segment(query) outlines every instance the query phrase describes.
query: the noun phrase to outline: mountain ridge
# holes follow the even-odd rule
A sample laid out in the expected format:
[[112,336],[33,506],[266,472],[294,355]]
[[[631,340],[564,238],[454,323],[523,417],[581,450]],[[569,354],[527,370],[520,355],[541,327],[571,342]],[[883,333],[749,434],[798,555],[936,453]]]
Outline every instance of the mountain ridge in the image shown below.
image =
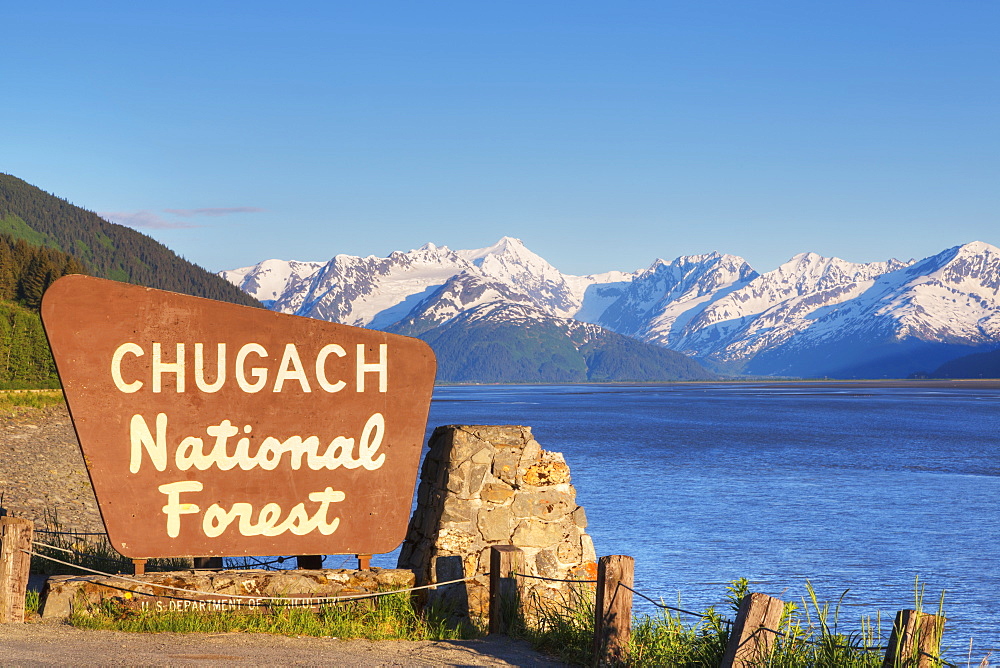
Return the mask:
[[[337,256],[306,277],[291,278],[272,307],[314,317],[343,318],[345,313],[358,316],[352,324],[405,331],[419,336],[453,321],[465,312],[494,301],[531,307],[537,317],[568,318],[601,326],[609,331],[688,355],[714,369],[733,374],[822,377],[901,376],[935,367],[952,358],[1000,344],[1000,249],[981,241],[956,246],[924,259],[855,263],[814,253],[799,253],[772,271],[759,274],[742,257],[715,252],[655,261],[644,270],[575,276],[563,274],[516,239],[506,237],[482,249],[454,251],[431,243],[410,252],[396,251],[388,258]],[[321,298],[309,302],[301,296],[301,286],[311,282],[325,285]],[[252,280],[259,264],[232,272],[243,281]],[[340,311],[322,310],[323,301],[340,304]],[[427,262],[436,263],[437,273],[425,270]],[[382,273],[370,269],[378,263]]]

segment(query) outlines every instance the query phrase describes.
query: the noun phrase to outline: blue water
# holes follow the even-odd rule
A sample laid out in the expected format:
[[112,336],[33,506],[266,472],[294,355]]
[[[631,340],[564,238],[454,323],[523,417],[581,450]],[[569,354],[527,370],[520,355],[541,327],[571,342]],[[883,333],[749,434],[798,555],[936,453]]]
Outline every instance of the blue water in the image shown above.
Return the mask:
[[[1000,390],[969,388],[881,388],[862,385],[685,384],[652,386],[471,386],[436,388],[428,427],[447,424],[520,424],[530,426],[543,448],[563,453],[570,466],[580,505],[586,509],[598,555],[625,554],[635,557],[637,590],[696,611],[724,600],[726,582],[747,576],[756,590],[798,602],[809,580],[821,599],[835,602],[848,589],[840,614],[844,630],[857,630],[860,616],[881,611],[885,630],[896,610],[914,607],[914,578],[926,584],[924,608],[936,612],[939,595],[945,590],[945,648],[951,661],[967,658],[970,637],[980,660],[988,650],[1000,651],[1000,512]],[[654,611],[637,599],[638,612]]]

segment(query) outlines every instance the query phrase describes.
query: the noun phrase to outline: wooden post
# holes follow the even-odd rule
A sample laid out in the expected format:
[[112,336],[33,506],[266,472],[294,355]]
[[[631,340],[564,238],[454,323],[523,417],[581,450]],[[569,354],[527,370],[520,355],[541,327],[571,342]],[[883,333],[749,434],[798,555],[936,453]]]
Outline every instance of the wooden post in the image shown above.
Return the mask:
[[902,610],[897,612],[882,668],[929,668],[941,665],[938,659],[940,652],[940,645],[946,619],[945,617],[923,613],[913,610]]
[[146,559],[132,559],[133,567],[134,576],[145,575],[145,568],[147,561]]
[[357,554],[356,557],[358,561],[358,570],[362,570],[366,571],[371,569],[370,563],[372,556],[371,554]]
[[193,562],[193,568],[197,570],[200,569],[224,569],[223,557],[194,557]]
[[296,557],[296,569],[315,570],[319,570],[323,568],[323,555],[300,555]]
[[736,619],[731,630],[729,640],[720,668],[746,668],[763,664],[770,653],[776,638],[776,631],[782,615],[784,604],[782,600],[759,593],[750,593],[741,600]]
[[523,573],[523,551],[514,545],[495,545],[490,547],[490,573],[488,634],[506,634],[510,629],[510,623],[516,610],[516,606],[520,605],[519,594],[521,590],[515,573]]
[[31,520],[20,518],[0,517],[0,623],[24,623],[25,600],[30,570],[30,555],[23,551],[31,549],[33,537],[34,525]]
[[628,647],[631,630],[633,593],[630,589],[634,583],[634,558],[623,555],[612,555],[599,558],[596,591],[594,651],[596,665],[612,665],[625,662],[628,657]]

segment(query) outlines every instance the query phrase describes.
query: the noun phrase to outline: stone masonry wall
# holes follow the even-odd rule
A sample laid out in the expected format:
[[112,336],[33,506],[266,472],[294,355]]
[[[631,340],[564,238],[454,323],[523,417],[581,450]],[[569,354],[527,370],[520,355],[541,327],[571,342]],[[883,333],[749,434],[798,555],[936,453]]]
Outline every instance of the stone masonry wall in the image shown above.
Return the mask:
[[[442,599],[455,607],[458,615],[486,618],[490,545],[514,545],[523,549],[527,574],[551,578],[580,580],[596,578],[596,557],[593,543],[585,531],[587,521],[584,509],[577,505],[568,467],[560,453],[546,452],[532,436],[530,427],[450,425],[436,428],[429,442],[429,451],[423,464],[417,502],[397,566],[414,571],[418,585],[474,576],[476,580],[431,590],[431,600]],[[525,579],[526,592],[535,600],[564,600],[573,593],[569,585],[546,581]]]
[[[129,576],[127,581],[111,576],[79,575],[49,576],[41,596],[41,616],[45,619],[68,617],[74,610],[83,612],[103,601],[112,600],[126,606],[147,604],[141,609],[156,611],[199,609],[210,611],[229,611],[235,609],[252,609],[260,601],[237,597],[280,597],[301,603],[313,596],[348,596],[395,589],[405,589],[414,586],[414,574],[406,570],[372,568],[366,571],[342,569],[272,571],[255,569],[232,571],[178,571]],[[156,586],[161,585],[199,592],[195,596]],[[204,600],[206,595],[216,600],[209,603]],[[301,601],[294,597],[307,597]]]

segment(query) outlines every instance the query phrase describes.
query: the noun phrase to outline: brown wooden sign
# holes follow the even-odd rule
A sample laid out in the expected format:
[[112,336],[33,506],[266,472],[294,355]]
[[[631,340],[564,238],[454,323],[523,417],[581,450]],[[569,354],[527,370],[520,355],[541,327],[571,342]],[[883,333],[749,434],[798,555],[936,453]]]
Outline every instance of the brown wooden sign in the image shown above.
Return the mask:
[[429,346],[416,339],[72,274],[53,283],[43,298],[42,317],[107,531],[114,547],[126,557],[213,556],[380,553],[392,550],[404,539],[435,374],[435,358]]

